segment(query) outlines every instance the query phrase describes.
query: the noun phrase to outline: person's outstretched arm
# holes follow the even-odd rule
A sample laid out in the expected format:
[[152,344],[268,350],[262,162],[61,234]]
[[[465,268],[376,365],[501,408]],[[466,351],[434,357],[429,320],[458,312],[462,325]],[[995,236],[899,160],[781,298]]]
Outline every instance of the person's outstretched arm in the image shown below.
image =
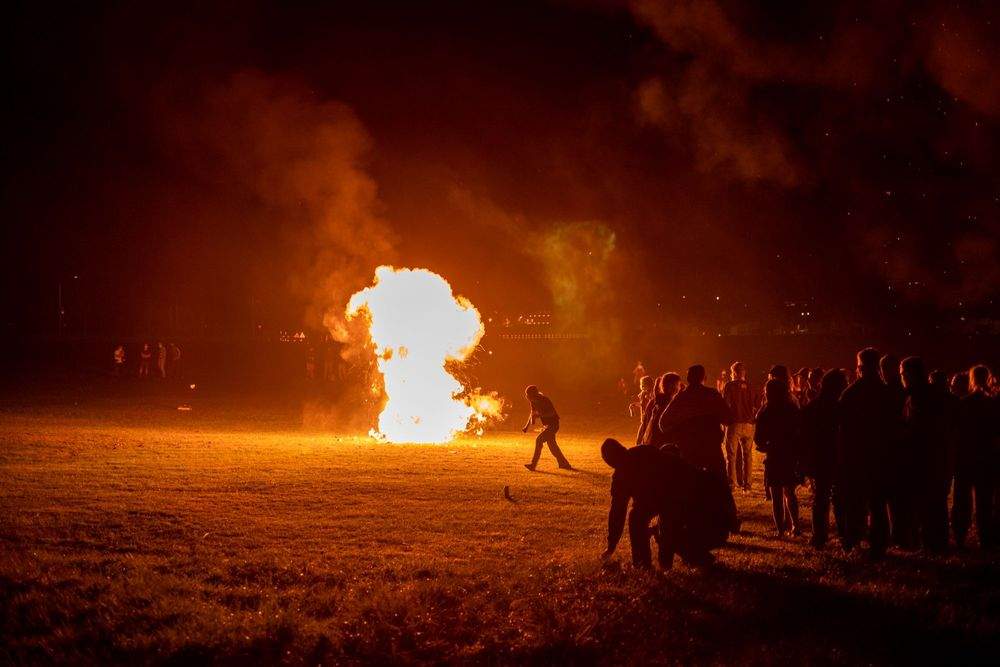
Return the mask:
[[607,548],[601,557],[605,559],[610,558],[614,553],[623,533],[627,515],[629,496],[616,490],[612,481],[612,500],[608,516],[608,531]]
[[522,432],[527,432],[528,428],[529,428],[534,424],[536,417],[536,413],[533,408],[532,408],[527,421],[523,428],[522,427]]

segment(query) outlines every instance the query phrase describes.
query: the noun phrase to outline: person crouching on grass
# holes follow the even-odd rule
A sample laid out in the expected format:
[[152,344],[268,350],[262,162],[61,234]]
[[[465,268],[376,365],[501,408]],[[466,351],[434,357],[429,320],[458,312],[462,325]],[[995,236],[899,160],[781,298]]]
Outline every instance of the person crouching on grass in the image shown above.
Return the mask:
[[573,469],[559,448],[555,437],[560,425],[560,420],[552,402],[548,397],[541,393],[535,385],[529,385],[525,390],[525,395],[530,405],[530,414],[527,422],[521,431],[526,432],[535,423],[536,419],[541,421],[544,427],[536,438],[534,454],[531,463],[524,466],[529,470],[534,471],[540,458],[543,444],[547,444],[552,454],[558,462],[558,467],[562,469]]

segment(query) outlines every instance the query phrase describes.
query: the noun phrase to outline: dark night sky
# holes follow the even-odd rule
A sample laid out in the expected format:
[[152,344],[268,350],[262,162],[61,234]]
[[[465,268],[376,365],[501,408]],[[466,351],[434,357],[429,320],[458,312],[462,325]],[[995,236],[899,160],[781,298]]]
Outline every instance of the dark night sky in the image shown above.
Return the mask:
[[642,0],[631,3],[602,2],[504,3],[200,3],[158,10],[146,4],[70,7],[24,5],[8,18],[11,90],[4,178],[4,308],[7,330],[36,330],[50,323],[55,285],[78,275],[75,295],[107,329],[159,322],[168,308],[224,328],[243,324],[251,296],[260,318],[315,323],[368,281],[375,265],[386,262],[437,269],[484,310],[552,306],[571,317],[648,316],[656,307],[667,318],[772,319],[784,300],[814,297],[824,313],[855,319],[997,314],[1000,181],[995,164],[1000,110],[997,3],[867,2],[773,4]]

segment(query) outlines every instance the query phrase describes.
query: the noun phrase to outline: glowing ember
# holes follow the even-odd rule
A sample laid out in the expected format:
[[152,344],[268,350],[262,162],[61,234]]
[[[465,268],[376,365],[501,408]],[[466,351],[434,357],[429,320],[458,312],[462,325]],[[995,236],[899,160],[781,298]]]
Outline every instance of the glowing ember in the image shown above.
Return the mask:
[[441,276],[425,269],[398,269],[383,265],[376,270],[374,284],[352,295],[346,310],[347,319],[355,318],[364,310],[369,319],[369,332],[383,379],[387,402],[378,419],[378,430],[371,432],[374,436],[391,442],[438,443],[448,442],[458,434],[470,430],[480,433],[486,420],[500,416],[503,401],[494,396],[467,390],[446,368],[446,362],[461,362],[469,357],[484,334],[484,328],[478,311],[466,298],[453,295],[450,284]]

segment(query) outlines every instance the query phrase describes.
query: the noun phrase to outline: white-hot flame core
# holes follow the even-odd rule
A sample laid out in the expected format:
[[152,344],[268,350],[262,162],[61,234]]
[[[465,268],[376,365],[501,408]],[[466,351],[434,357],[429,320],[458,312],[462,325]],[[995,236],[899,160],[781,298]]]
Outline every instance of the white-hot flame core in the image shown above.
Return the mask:
[[444,368],[447,361],[463,361],[471,354],[484,334],[484,328],[478,311],[466,298],[454,295],[450,285],[442,276],[425,269],[398,269],[388,266],[376,268],[374,284],[351,296],[346,311],[349,320],[364,311],[368,314],[370,336],[375,348],[378,367],[383,376],[387,402],[379,417],[376,437],[395,443],[442,443],[485,421],[488,416],[498,416],[501,404],[496,398],[479,394],[462,396],[467,390]]

